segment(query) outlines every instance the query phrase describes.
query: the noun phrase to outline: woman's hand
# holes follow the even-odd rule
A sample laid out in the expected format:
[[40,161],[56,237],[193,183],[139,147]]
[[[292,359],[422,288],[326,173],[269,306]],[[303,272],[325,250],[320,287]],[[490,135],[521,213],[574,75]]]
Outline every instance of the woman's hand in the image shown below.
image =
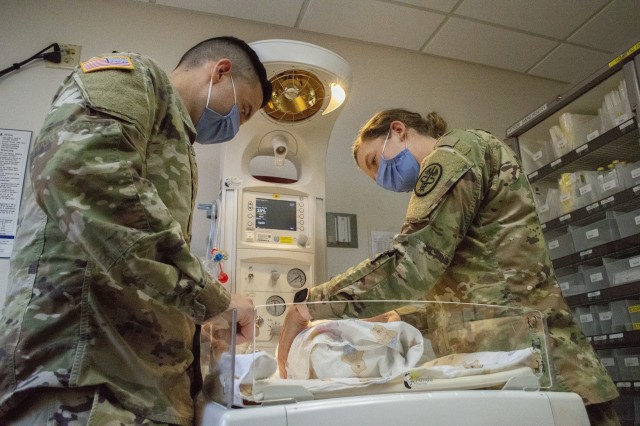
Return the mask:
[[279,334],[278,342],[277,359],[280,376],[282,379],[287,378],[287,373],[286,369],[288,356],[293,341],[297,335],[308,327],[309,323],[309,314],[305,304],[295,304],[289,307]]
[[363,321],[372,322],[380,322],[384,323],[391,322],[401,321],[401,318],[399,314],[395,311],[390,311],[385,313],[378,315],[374,317],[363,319]]

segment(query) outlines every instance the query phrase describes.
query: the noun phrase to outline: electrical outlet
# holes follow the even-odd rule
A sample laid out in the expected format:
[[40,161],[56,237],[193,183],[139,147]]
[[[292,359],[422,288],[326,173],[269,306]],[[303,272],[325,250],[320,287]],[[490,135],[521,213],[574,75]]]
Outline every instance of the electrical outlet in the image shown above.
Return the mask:
[[65,44],[59,43],[60,50],[61,54],[61,61],[59,64],[48,62],[46,62],[46,66],[50,68],[72,69],[80,63],[81,45]]

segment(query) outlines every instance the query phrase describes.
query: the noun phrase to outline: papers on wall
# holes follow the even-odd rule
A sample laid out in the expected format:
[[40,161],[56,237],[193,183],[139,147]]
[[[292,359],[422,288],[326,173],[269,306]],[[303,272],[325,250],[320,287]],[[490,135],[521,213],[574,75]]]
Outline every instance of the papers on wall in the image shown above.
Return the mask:
[[0,258],[6,258],[10,257],[17,229],[18,215],[24,180],[29,148],[32,132],[30,131],[6,129],[0,128]]
[[381,231],[371,231],[370,240],[370,258],[374,258],[378,254],[382,252],[391,248],[393,238],[396,234],[395,232]]

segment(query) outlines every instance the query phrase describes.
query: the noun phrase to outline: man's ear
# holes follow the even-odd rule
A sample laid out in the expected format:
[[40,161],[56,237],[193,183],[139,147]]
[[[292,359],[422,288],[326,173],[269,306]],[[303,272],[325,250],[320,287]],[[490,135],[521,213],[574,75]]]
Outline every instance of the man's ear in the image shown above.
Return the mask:
[[232,68],[232,61],[226,58],[221,58],[214,64],[213,73],[213,82],[216,83],[221,79],[223,75],[230,73]]

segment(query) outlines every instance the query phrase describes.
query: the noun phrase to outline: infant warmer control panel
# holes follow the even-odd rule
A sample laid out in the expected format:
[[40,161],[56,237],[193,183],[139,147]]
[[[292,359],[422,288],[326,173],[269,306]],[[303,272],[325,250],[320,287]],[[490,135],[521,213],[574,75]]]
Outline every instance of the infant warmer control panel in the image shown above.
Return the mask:
[[245,191],[243,195],[241,218],[240,240],[248,246],[254,247],[291,250],[304,250],[313,246],[310,236],[312,232],[311,207],[307,196],[292,195],[262,192]]
[[251,297],[257,307],[256,312],[259,317],[260,332],[254,341],[260,349],[272,352],[277,344],[277,337],[284,318],[286,303],[292,303],[294,295],[299,289],[310,287],[313,277],[313,272],[311,264],[312,258],[309,253],[294,253],[290,256],[274,258],[260,258],[252,257],[240,259],[240,266],[238,279],[236,283],[241,292]]

